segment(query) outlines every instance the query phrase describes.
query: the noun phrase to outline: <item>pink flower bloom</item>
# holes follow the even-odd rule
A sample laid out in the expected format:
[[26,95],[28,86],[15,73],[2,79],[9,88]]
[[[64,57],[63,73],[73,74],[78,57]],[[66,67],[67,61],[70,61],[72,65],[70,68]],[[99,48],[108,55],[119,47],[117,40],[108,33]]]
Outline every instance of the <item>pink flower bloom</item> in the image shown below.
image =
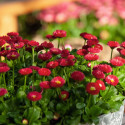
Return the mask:
[[102,71],[98,70],[93,70],[92,74],[94,74],[92,75],[96,77],[94,78],[100,79],[104,79],[105,77],[105,75]]
[[120,46],[124,48],[125,48],[125,41],[123,42],[122,42]]
[[125,49],[121,49],[123,50],[120,50],[120,54],[124,56],[125,56]]
[[99,56],[95,54],[86,54],[84,58],[89,61],[94,61],[99,59]]
[[29,66],[29,68],[31,68],[33,70],[37,71],[41,68],[40,67],[36,66]]
[[23,68],[18,71],[21,75],[28,75],[32,73],[32,69],[30,68]]
[[108,75],[105,79],[105,80],[107,83],[112,85],[115,86],[119,83],[119,81],[117,77],[118,76],[112,75]]
[[113,49],[121,45],[116,41],[109,41],[107,44],[109,47]]
[[79,71],[75,71],[71,73],[71,78],[77,81],[82,81],[83,80],[85,76],[84,73],[83,73]]
[[59,64],[57,61],[52,61],[46,64],[47,69],[48,68],[52,68],[52,69],[57,67]]
[[65,83],[65,81],[62,77],[58,76],[56,77],[54,77],[51,81],[50,86],[55,88],[62,87]]
[[51,70],[50,70],[46,68],[41,68],[38,70],[38,74],[42,76],[49,76],[51,74]]
[[97,53],[101,52],[101,49],[95,48],[88,48],[88,51],[91,53]]
[[6,95],[4,94],[8,93],[7,89],[3,88],[0,88],[0,97]]
[[122,61],[117,58],[114,58],[110,60],[110,63],[115,66],[122,66],[124,64],[123,61]]
[[65,49],[63,51],[62,49],[61,56],[62,57],[68,57],[66,56],[70,55],[69,50]]
[[42,96],[39,92],[35,91],[31,91],[33,92],[29,92],[27,95],[27,98],[31,101],[39,101],[42,97]]
[[40,83],[40,87],[44,89],[48,89],[52,87],[50,87],[50,82],[48,81],[43,81],[41,82]]
[[99,94],[100,90],[100,88],[99,84],[95,83],[91,83],[93,82],[89,83],[88,83],[86,87],[86,91],[90,94],[93,95],[95,95]]
[[54,47],[54,45],[50,42],[46,42],[46,41],[42,43],[41,42],[41,46],[43,46],[43,48],[49,49]]
[[7,42],[5,40],[1,39],[0,40],[0,47],[1,47]]
[[104,64],[100,64],[99,66],[98,64],[98,69],[105,73],[109,73],[112,72],[112,67],[110,65]]
[[39,53],[38,58],[44,61],[49,60],[51,57],[52,59],[52,54],[50,52],[46,52],[48,53],[40,54]]
[[86,49],[79,49],[78,51],[77,49],[77,54],[83,56],[84,56],[89,53],[88,52]]
[[10,32],[6,34],[9,36],[19,36],[19,33],[17,32]]
[[72,46],[68,44],[67,43],[64,47],[64,48],[70,50],[68,51],[72,51]]
[[7,54],[7,58],[11,60],[13,60],[17,59],[20,55],[19,53],[15,51],[11,51],[11,52]]
[[0,67],[7,66],[8,66],[7,63],[1,62],[0,63]]
[[85,33],[81,33],[80,36],[87,40],[92,39],[97,39],[97,37],[91,34],[84,32]]
[[24,45],[24,43],[22,42],[18,42],[20,43],[14,43],[13,46],[15,49],[19,49],[23,47]]
[[39,43],[33,40],[32,40],[28,42],[28,45],[33,46],[39,46]]
[[98,44],[99,41],[96,39],[89,39],[88,41],[87,39],[87,44],[88,46],[92,46]]
[[100,90],[105,90],[106,88],[104,82],[100,80],[97,80],[96,83],[99,84]]
[[62,30],[57,30],[53,32],[53,36],[57,38],[67,37],[66,36],[66,31]]
[[51,48],[50,51],[52,54],[57,55],[61,53],[61,50],[57,48]]
[[10,70],[11,69],[7,66],[1,66],[0,69],[0,73],[4,73]]

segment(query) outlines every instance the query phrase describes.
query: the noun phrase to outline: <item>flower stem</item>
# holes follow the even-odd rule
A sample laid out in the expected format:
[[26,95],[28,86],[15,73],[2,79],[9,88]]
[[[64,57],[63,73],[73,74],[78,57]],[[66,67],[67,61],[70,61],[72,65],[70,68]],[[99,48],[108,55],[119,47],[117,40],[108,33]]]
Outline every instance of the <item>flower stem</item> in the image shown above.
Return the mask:
[[25,77],[24,82],[24,87],[23,89],[25,92],[26,86],[27,75],[23,76]]
[[14,59],[13,62],[13,87],[14,85],[14,74],[15,76],[14,69]]
[[58,40],[58,49],[60,45],[60,37]]
[[5,77],[5,73],[3,73],[3,77],[5,89],[6,87],[7,89]]
[[110,59],[112,59],[113,53],[113,49],[111,49],[111,54]]
[[34,47],[32,47],[32,66],[34,66]]
[[88,102],[87,107],[89,108],[91,103],[92,95],[90,93]]

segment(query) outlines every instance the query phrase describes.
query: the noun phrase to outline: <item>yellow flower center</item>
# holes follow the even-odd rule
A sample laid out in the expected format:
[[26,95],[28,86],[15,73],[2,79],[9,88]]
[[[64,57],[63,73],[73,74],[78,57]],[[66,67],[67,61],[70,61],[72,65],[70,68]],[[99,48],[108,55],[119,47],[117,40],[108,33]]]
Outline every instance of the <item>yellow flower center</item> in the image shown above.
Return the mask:
[[32,95],[32,98],[36,98],[36,95]]
[[114,79],[111,79],[112,84],[114,81]]
[[61,81],[56,81],[57,84],[61,84]]
[[96,87],[91,87],[90,90],[92,90],[92,91],[97,89],[94,88]]
[[16,55],[11,55],[12,57],[16,57]]
[[62,99],[66,98],[66,94],[62,94],[64,95],[61,95]]

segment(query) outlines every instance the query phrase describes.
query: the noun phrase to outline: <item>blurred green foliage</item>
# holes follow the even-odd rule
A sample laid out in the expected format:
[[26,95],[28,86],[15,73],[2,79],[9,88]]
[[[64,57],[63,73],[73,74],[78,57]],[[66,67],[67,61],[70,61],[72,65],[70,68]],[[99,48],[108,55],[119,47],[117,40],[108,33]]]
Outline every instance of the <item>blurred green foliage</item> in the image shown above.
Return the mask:
[[37,12],[32,13],[27,15],[24,15],[19,17],[19,31],[20,35],[24,37],[25,38],[32,39],[33,36],[37,34],[42,35],[40,36],[44,37],[48,34],[50,34],[57,29],[68,31],[67,32],[68,37],[79,37],[79,34],[83,32],[91,33],[92,34],[97,36],[101,43],[102,42],[106,44],[109,41],[117,41],[120,43],[124,41],[125,39],[125,21],[119,18],[119,24],[115,25],[116,26],[107,25],[101,26],[98,22],[97,18],[93,15],[95,14],[83,15],[80,16],[82,17],[75,19],[71,19],[66,22],[60,24],[54,23],[46,23],[42,21],[37,20],[36,15]]

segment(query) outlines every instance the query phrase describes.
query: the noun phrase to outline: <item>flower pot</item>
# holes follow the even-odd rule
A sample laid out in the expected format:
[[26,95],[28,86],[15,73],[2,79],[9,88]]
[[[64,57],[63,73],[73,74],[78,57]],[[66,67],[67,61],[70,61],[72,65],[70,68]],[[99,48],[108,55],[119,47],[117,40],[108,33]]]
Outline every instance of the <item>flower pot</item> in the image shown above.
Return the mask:
[[[122,121],[124,112],[124,105],[122,105],[119,110],[119,111],[107,114],[103,115],[102,114],[99,118],[99,124],[97,125],[122,125]],[[81,125],[96,125],[94,123],[92,124],[78,124]]]

